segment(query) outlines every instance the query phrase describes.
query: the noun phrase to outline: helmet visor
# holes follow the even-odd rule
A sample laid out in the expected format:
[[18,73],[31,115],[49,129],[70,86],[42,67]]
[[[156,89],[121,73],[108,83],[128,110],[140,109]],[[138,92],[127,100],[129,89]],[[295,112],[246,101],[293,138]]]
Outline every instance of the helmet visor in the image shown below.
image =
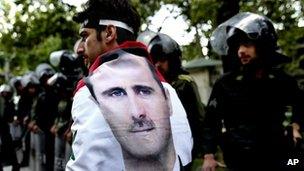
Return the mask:
[[267,23],[271,21],[266,17],[251,13],[247,12],[243,13],[240,13],[234,16],[218,26],[213,32],[211,36],[210,41],[212,47],[215,52],[220,55],[226,55],[228,54],[228,50],[227,39],[232,35],[228,33],[231,27],[236,28],[242,31],[246,34],[248,38],[253,40],[257,39],[262,35],[262,31],[267,30],[269,30]]

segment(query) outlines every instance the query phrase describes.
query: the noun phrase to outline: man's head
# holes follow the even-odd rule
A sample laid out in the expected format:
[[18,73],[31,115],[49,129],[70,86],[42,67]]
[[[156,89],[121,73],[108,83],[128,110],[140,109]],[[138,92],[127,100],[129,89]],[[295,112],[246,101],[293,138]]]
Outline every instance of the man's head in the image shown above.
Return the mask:
[[120,143],[124,153],[136,158],[140,159],[159,156],[158,155],[166,149],[170,139],[171,139],[171,129],[169,117],[171,112],[170,107],[170,101],[164,91],[162,85],[157,78],[154,68],[150,65],[144,57],[138,56],[125,52],[116,59],[112,60],[101,65],[87,80],[91,85],[88,85],[94,95],[103,114],[119,143]]
[[257,49],[257,42],[259,41],[253,38],[252,38],[243,31],[239,29],[233,27],[229,28],[228,33],[229,39],[228,37],[227,43],[229,46],[230,51],[237,56],[241,64],[244,65],[250,64],[258,58]]
[[251,13],[244,13],[242,16],[241,13],[237,21],[232,20],[230,26],[229,23],[226,29],[228,52],[229,56],[237,56],[239,59],[241,64],[244,65],[250,64],[254,62],[258,62],[258,63],[267,65],[274,62],[274,60],[279,60],[271,57],[275,55],[278,48],[277,43],[277,36],[273,25],[271,21],[267,17]]
[[55,74],[55,70],[48,64],[46,63],[42,63],[38,65],[35,70],[35,73],[41,85],[45,87],[48,87],[47,80]]
[[258,65],[265,67],[269,67],[277,65],[288,62],[290,62],[290,59],[279,52],[279,48],[277,45],[277,35],[271,20],[264,16],[253,13],[247,12],[242,12],[232,17],[220,25],[214,30],[210,39],[211,46],[216,53],[222,56],[224,69],[228,71],[238,70],[243,63],[247,64],[245,61],[245,57],[243,62],[239,60],[238,55],[238,50],[240,43],[244,42],[244,38],[250,42],[249,44],[255,44],[255,49],[257,58],[252,61],[258,62]]
[[77,14],[73,19],[77,22],[82,24],[80,31],[80,35],[82,40],[78,46],[77,53],[80,54],[82,53],[87,61],[89,67],[94,62],[96,57],[113,48],[127,40],[135,40],[138,31],[140,26],[140,19],[138,14],[134,7],[132,7],[128,0],[89,0],[86,4],[85,10]]
[[2,84],[0,87],[0,94],[3,98],[4,96],[4,99],[9,100],[12,98],[14,92],[12,87],[10,85],[6,84]]
[[147,31],[140,34],[137,40],[141,41],[146,44],[151,55],[153,63],[157,68],[165,77],[167,81],[171,81],[180,74],[182,73],[186,73],[182,68],[181,60],[182,54],[179,46],[177,42],[169,36],[165,34],[160,33],[148,34],[151,36],[147,43],[145,41],[147,36],[146,32],[150,32],[151,31]]
[[37,95],[40,82],[39,81],[36,74],[34,73],[36,72],[31,71],[22,76],[21,80],[21,84],[23,88],[23,90],[22,88],[24,94],[22,95],[28,95],[33,96]]
[[21,76],[17,76],[12,78],[11,78],[10,82],[9,80],[11,86],[16,90],[17,95],[21,95],[23,87],[21,83],[22,76],[21,78]]

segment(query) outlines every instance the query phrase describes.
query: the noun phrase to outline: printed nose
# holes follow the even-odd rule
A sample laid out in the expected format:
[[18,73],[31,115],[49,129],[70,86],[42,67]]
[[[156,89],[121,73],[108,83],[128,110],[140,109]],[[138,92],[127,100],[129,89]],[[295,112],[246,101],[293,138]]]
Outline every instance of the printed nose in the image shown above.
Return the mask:
[[134,96],[132,97],[130,97],[130,112],[133,117],[138,118],[142,118],[146,117],[146,114],[144,105],[140,99],[138,97]]

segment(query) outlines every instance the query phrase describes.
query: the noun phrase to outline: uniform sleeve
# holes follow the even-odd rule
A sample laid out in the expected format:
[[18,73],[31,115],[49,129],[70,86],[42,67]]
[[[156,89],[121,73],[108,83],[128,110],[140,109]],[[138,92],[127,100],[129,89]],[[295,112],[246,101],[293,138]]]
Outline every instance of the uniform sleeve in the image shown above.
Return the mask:
[[303,129],[304,125],[304,104],[303,106],[304,98],[304,91],[299,89],[297,82],[294,80],[293,80],[289,82],[291,82],[291,88],[290,88],[292,92],[290,94],[290,98],[293,98],[291,99],[292,105],[292,112],[293,114],[291,118],[291,122],[299,124],[302,129]]
[[202,145],[204,154],[216,153],[216,151],[218,143],[218,137],[220,133],[221,126],[221,122],[220,118],[222,111],[223,110],[221,106],[223,105],[223,89],[221,85],[220,81],[217,81],[213,87],[209,101],[206,108],[206,116],[203,124],[202,141]]

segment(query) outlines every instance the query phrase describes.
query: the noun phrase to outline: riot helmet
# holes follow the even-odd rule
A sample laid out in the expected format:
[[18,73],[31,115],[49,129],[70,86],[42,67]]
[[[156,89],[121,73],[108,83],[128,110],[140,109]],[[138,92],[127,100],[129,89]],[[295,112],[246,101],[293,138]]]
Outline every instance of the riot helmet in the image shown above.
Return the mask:
[[22,87],[27,88],[30,86],[37,86],[39,85],[39,81],[37,76],[35,72],[31,71],[22,76],[21,81],[21,83]]
[[10,85],[6,84],[2,84],[0,87],[0,93],[6,92],[13,93],[13,89]]
[[178,43],[169,36],[165,34],[161,33],[155,33],[150,31],[146,31],[141,34],[140,34],[138,39],[137,40],[141,41],[148,46],[148,50],[152,58],[153,64],[155,64],[159,62],[168,61],[168,70],[163,72],[161,68],[158,69],[163,73],[166,78],[168,82],[169,81],[173,79],[182,73],[186,74],[187,72],[186,71],[182,69],[182,65],[181,61],[182,53]]
[[178,60],[179,66],[180,68],[181,66],[181,51],[179,46],[177,42],[167,35],[166,34],[158,33],[157,36],[152,39],[148,47],[149,51],[152,56],[153,61],[172,60],[177,62]]
[[54,75],[47,80],[47,84],[52,87],[54,87],[54,90],[58,93],[59,91],[63,91],[67,92],[68,91],[72,91],[74,87],[68,84],[70,83],[68,78],[63,74],[59,72],[59,73],[54,74]]
[[244,12],[236,15],[226,21],[217,27],[212,34],[210,41],[214,51],[218,54],[224,56],[228,56],[235,55],[236,48],[241,42],[239,41],[248,41],[252,42],[256,45],[258,53],[262,54],[265,58],[262,60],[266,60],[272,64],[278,64],[291,61],[290,59],[279,52],[279,48],[277,45],[277,35],[271,20],[264,16],[248,12]]
[[8,100],[12,98],[13,93],[13,89],[10,85],[6,84],[2,84],[0,87],[0,93],[2,97],[3,95],[4,99],[7,99]]
[[237,37],[242,32],[241,36],[245,36],[249,39],[254,41],[258,41],[263,44],[267,43],[271,49],[276,50],[278,49],[277,44],[277,36],[271,20],[264,16],[248,12],[244,12],[236,15],[229,19],[225,22],[219,25],[214,31],[211,36],[211,44],[215,52],[221,55],[227,55],[230,43],[232,42],[233,38]]
[[22,86],[21,83],[21,81],[22,77],[20,76],[14,76],[16,77],[12,77],[9,81],[9,85],[14,88],[17,89],[18,89],[18,87]]
[[83,65],[83,58],[78,58],[76,54],[70,51],[66,50],[58,50],[60,51],[55,51],[50,54],[50,62],[54,67],[58,67],[60,72],[69,77],[71,76],[80,77],[84,71],[83,70],[84,66]]
[[180,61],[181,55],[181,51],[179,46],[177,42],[167,35],[166,34],[151,32],[153,31],[145,31],[138,36],[137,41],[139,41],[145,44],[148,48],[148,50],[152,57],[153,63],[155,63],[159,61],[166,60],[172,58],[177,58],[177,61]]
[[147,30],[139,34],[136,40],[139,42],[143,43],[144,44],[148,47],[152,39],[156,37],[157,35],[158,34],[154,32],[149,30]]
[[16,76],[14,77],[9,80],[9,85],[14,88],[18,96],[19,95],[23,92],[22,91],[23,87],[21,83],[21,81],[22,77],[20,76]]
[[49,78],[55,74],[55,70],[48,64],[46,63],[42,63],[40,64],[36,67],[36,68],[35,72],[37,77],[41,84],[44,84],[48,78]]

